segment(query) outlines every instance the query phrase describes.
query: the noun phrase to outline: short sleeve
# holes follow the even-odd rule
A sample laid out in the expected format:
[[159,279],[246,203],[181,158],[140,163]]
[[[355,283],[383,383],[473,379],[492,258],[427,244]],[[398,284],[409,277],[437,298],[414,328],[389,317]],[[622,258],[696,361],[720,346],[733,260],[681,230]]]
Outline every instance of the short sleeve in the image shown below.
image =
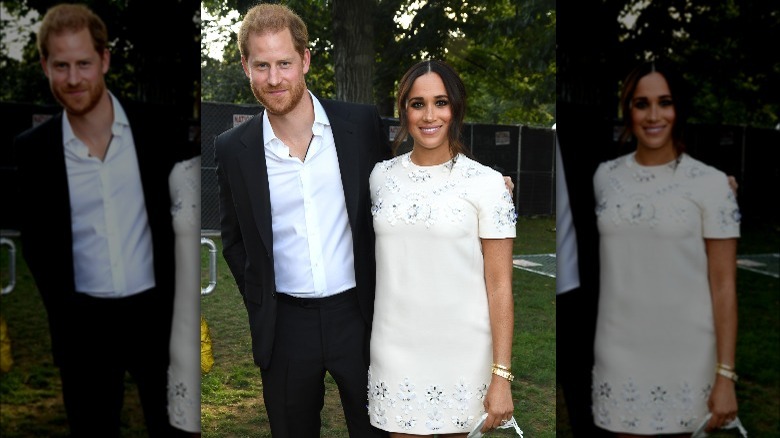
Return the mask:
[[478,191],[476,192],[478,209],[479,237],[488,239],[509,238],[516,238],[516,221],[517,217],[513,201],[502,176],[496,172],[489,172],[479,178]]
[[697,186],[700,193],[699,199],[701,199],[700,207],[702,214],[703,238],[732,238],[740,236],[740,226],[741,216],[734,192],[728,182],[727,176],[723,173],[714,169],[711,173],[704,175]]

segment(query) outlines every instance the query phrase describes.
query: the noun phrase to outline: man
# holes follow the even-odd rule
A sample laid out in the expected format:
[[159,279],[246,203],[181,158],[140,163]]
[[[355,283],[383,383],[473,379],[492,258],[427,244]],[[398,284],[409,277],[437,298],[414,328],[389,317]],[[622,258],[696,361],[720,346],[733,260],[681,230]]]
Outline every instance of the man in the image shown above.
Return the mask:
[[23,254],[41,295],[48,314],[55,365],[59,367],[62,383],[63,399],[72,437],[118,437],[126,371],[137,383],[149,436],[169,437],[166,394],[173,293],[174,254],[168,178],[175,160],[176,145],[185,143],[186,137],[167,123],[171,118],[152,113],[149,108],[120,103],[106,88],[104,78],[110,64],[107,30],[102,20],[84,5],[58,5],[46,11],[37,39],[41,65],[52,92],[64,110],[42,124],[19,135],[13,143],[17,177],[15,191]]
[[382,432],[370,426],[367,410],[367,373],[375,278],[374,239],[370,206],[368,177],[376,162],[390,155],[377,110],[372,106],[321,100],[308,91],[304,77],[310,67],[307,27],[295,13],[281,5],[259,4],[248,11],[237,36],[244,70],[253,92],[265,110],[248,121],[218,136],[215,141],[224,257],[228,263],[248,312],[254,361],[262,369],[263,393],[273,437],[320,437],[320,414],[324,401],[324,375],[328,371],[337,382],[350,437],[382,436]]

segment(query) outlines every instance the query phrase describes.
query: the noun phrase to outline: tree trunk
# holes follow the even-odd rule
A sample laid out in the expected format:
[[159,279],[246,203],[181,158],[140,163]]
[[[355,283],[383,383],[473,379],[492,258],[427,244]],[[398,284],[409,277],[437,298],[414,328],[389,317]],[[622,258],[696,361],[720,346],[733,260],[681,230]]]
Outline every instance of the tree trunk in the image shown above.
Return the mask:
[[336,99],[349,102],[374,104],[373,87],[375,61],[374,44],[374,12],[376,8],[376,0],[332,0],[332,21],[336,91]]

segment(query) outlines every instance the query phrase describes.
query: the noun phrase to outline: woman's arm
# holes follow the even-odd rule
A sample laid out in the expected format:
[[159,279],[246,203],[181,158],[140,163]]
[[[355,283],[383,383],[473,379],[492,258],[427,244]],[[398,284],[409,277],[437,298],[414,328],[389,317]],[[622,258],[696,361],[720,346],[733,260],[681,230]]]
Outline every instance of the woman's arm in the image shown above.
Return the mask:
[[[712,301],[716,340],[716,352],[717,362],[731,368],[735,368],[735,355],[737,331],[736,264],[736,258],[737,238],[728,239],[705,239],[708,262],[708,274]],[[735,389],[735,381],[721,374],[716,374],[715,383],[708,401],[708,407],[712,415],[708,428],[712,429],[724,426],[736,417],[737,411],[737,403]]]
[[[493,362],[511,369],[513,333],[514,325],[514,308],[512,290],[512,261],[513,239],[482,239],[482,245],[485,275],[490,321],[493,345]],[[501,420],[508,420],[512,417],[513,405],[510,381],[493,373],[490,385],[484,403],[488,416],[483,427],[483,432],[493,429],[501,425]]]

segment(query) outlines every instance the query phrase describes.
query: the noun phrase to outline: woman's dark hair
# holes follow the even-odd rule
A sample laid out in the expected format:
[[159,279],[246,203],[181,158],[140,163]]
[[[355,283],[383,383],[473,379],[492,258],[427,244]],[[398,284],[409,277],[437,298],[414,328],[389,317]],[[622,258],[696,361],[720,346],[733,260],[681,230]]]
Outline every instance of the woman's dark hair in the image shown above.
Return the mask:
[[470,156],[460,138],[466,107],[466,91],[464,83],[452,67],[444,62],[436,60],[429,60],[417,63],[406,72],[400,81],[397,99],[397,106],[400,124],[399,131],[393,143],[393,150],[395,154],[406,140],[409,134],[409,128],[406,113],[406,109],[411,89],[416,79],[428,73],[435,73],[441,78],[448,96],[452,116],[448,132],[449,149],[453,157],[460,153]]
[[653,72],[661,74],[668,84],[675,110],[675,121],[672,131],[672,138],[678,157],[685,151],[684,136],[684,130],[689,110],[689,98],[687,86],[677,68],[669,60],[660,59],[658,60],[645,62],[637,66],[631,71],[623,82],[620,98],[621,110],[623,121],[623,129],[619,139],[619,146],[625,146],[632,138],[632,125],[631,110],[634,93],[640,79]]

